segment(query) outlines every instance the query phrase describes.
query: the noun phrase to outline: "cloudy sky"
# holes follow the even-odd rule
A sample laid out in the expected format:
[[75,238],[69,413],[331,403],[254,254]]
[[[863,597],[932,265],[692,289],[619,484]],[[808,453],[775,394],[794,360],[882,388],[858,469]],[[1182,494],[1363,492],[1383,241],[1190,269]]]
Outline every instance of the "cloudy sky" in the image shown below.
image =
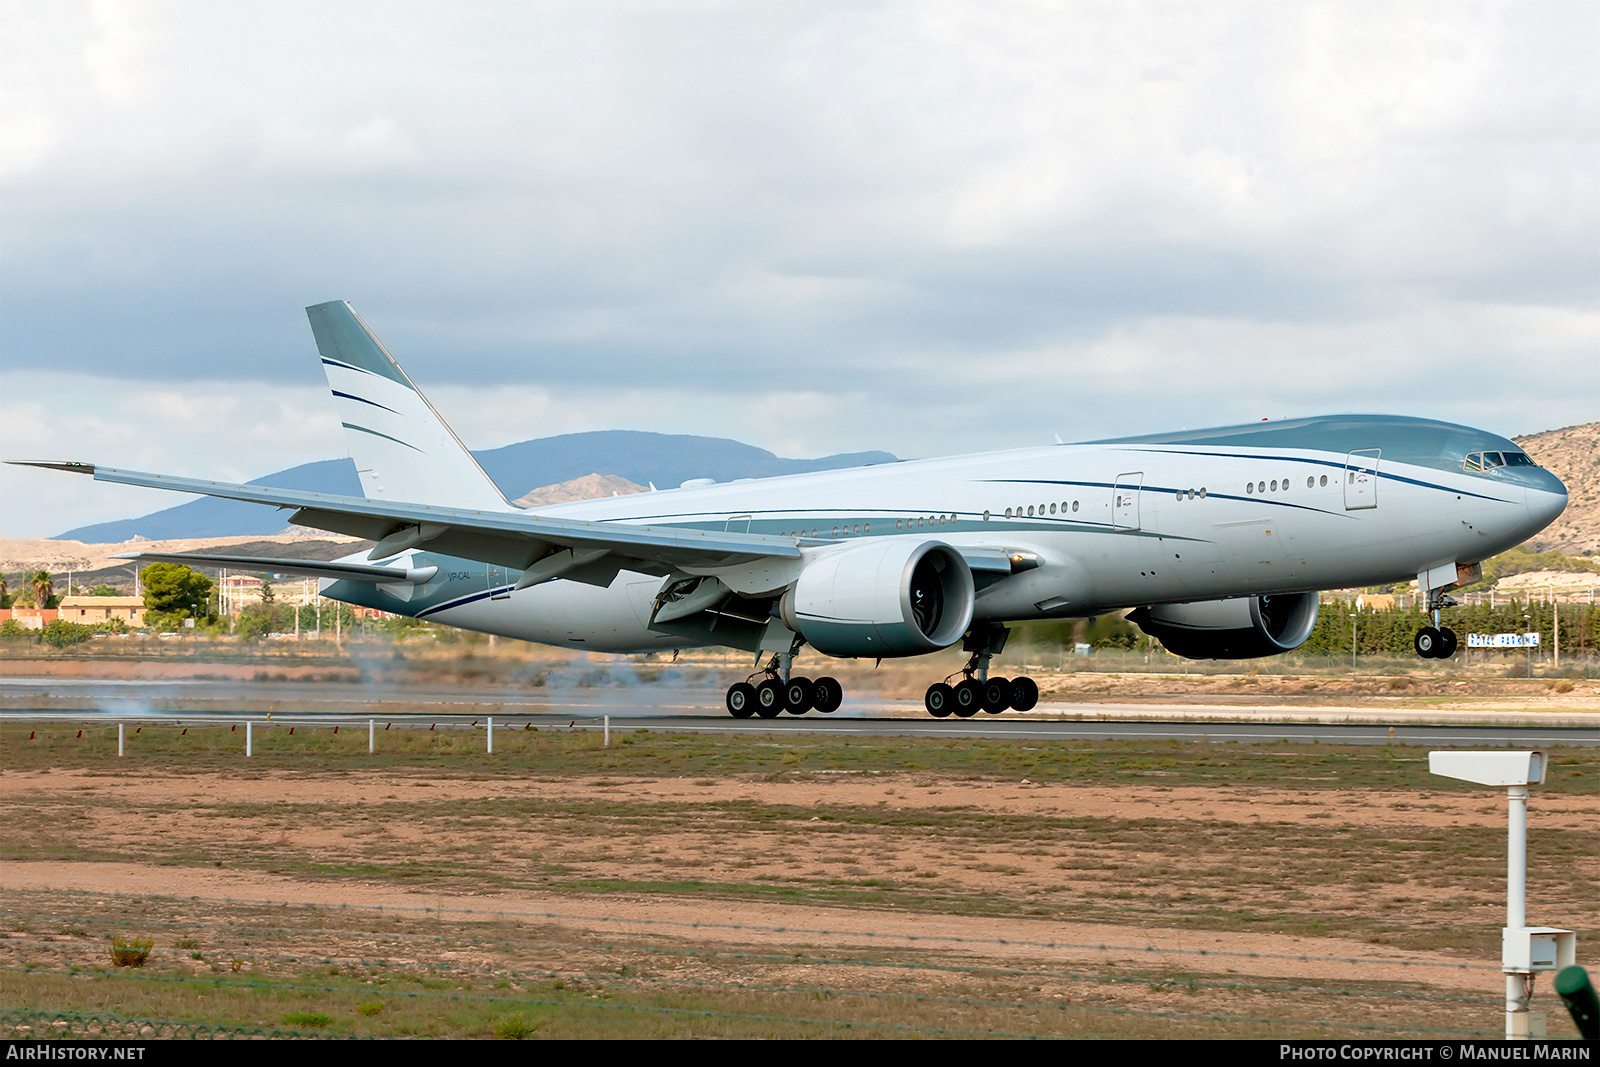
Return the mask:
[[[38,0],[0,4],[0,458],[74,458],[148,470],[241,480],[344,451],[302,308],[327,299],[350,299],[473,448],[582,429],[625,428],[730,436],[794,457],[867,449],[923,456],[1330,411],[1373,410],[1439,417],[1514,434],[1600,419],[1600,5],[1577,3],[781,3],[78,3]],[[38,471],[0,468],[0,536],[40,536],[185,500]]]

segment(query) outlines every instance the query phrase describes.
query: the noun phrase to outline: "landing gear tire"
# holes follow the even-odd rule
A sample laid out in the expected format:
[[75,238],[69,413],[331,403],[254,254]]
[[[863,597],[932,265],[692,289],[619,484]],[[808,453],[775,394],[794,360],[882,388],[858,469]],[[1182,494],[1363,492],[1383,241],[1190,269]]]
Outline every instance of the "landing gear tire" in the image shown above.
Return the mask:
[[1458,639],[1456,634],[1451,628],[1441,628],[1439,631],[1441,640],[1439,649],[1435,658],[1447,659],[1453,656],[1458,646]]
[[998,714],[1010,707],[1011,699],[1012,683],[1008,679],[996,677],[988,680],[983,688],[982,708],[986,712],[992,714]]
[[763,718],[776,718],[784,709],[784,688],[778,680],[769,678],[758,685],[754,692],[754,706],[757,714]]
[[756,709],[756,695],[755,688],[747,683],[741,682],[733,685],[727,691],[725,702],[728,711],[735,718],[746,719],[752,716]]
[[795,715],[803,715],[816,704],[816,688],[810,680],[802,677],[792,677],[784,691],[786,710]]
[[941,718],[949,716],[954,708],[954,691],[950,685],[940,682],[930,686],[925,694],[925,708],[932,716]]
[[1012,680],[1010,704],[1014,710],[1025,712],[1032,709],[1037,704],[1039,693],[1037,685],[1030,677],[1020,677]]
[[982,708],[983,687],[974,679],[968,677],[952,688],[954,714],[959,717],[967,718],[975,715]]
[[1418,631],[1414,639],[1414,649],[1421,658],[1439,658],[1444,642],[1442,633],[1439,629],[1429,626]]
[[835,711],[841,706],[843,698],[842,687],[838,681],[831,677],[825,676],[815,680],[813,684],[813,706],[821,713],[831,713]]

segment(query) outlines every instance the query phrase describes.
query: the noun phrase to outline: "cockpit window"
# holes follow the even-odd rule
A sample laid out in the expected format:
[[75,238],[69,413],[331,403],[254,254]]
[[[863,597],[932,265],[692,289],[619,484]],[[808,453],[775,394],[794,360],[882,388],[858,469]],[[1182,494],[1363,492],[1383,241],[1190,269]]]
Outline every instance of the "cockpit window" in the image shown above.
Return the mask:
[[1464,469],[1468,471],[1482,471],[1502,466],[1537,467],[1536,463],[1523,452],[1483,452],[1469,454],[1465,457]]

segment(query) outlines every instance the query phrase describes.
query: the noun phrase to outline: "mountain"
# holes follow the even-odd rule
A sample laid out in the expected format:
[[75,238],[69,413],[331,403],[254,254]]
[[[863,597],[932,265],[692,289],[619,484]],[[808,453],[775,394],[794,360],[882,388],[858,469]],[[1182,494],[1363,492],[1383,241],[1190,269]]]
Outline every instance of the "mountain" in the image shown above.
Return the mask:
[[892,454],[881,452],[848,453],[811,460],[782,459],[767,451],[728,439],[631,431],[598,431],[537,439],[474,454],[488,474],[511,500],[532,488],[570,481],[594,473],[616,476],[639,485],[655,484],[659,488],[674,488],[690,478],[710,478],[720,482],[743,478],[760,478],[897,461]]
[[[111,521],[78,528],[56,536],[55,540],[73,540],[92,543],[129,541],[137,537],[153,540],[195,537],[217,537],[279,534],[288,526],[288,512],[261,505],[215,498],[201,498],[134,519]],[[353,462],[347,458],[309,463],[252,480],[252,484],[355,496],[362,495]]]
[[619,495],[630,495],[642,492],[649,492],[648,488],[615,476],[593,473],[574,480],[534,489],[512,502],[523,508],[538,508],[552,505]]
[[1557,475],[1568,486],[1569,505],[1559,518],[1529,543],[1535,551],[1558,550],[1568,554],[1600,554],[1600,421],[1516,438],[1531,458]]
[[[692,478],[711,478],[721,482],[898,461],[887,452],[850,453],[808,460],[779,458],[771,452],[727,439],[630,431],[594,431],[527,441],[473,454],[508,499],[515,500],[537,487],[551,487],[598,473],[637,484],[670,488]],[[289,513],[261,505],[203,497],[138,518],[94,524],[65,532],[54,539],[96,543],[128,541],[136,537],[159,539],[279,534],[286,527]],[[252,484],[355,496],[362,495],[353,463],[348,458],[310,463],[252,480]]]

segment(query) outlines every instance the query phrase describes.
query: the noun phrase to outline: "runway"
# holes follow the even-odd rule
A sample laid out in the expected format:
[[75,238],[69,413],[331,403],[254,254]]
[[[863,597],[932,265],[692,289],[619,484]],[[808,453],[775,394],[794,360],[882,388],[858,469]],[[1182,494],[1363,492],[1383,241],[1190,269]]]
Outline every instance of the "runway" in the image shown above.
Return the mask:
[[384,687],[296,682],[132,681],[15,678],[0,680],[0,722],[182,722],[190,725],[263,721],[269,713],[274,724],[389,728],[484,729],[492,717],[497,729],[582,730],[609,729],[743,734],[956,737],[1045,741],[1102,740],[1163,740],[1253,743],[1403,744],[1433,746],[1600,746],[1600,727],[1547,721],[1548,716],[1498,723],[1418,722],[1414,713],[1376,709],[1254,704],[1247,706],[1158,702],[1042,704],[1031,712],[934,720],[915,700],[855,699],[835,714],[735,720],[722,709],[720,691],[601,688],[560,692],[483,686]]

